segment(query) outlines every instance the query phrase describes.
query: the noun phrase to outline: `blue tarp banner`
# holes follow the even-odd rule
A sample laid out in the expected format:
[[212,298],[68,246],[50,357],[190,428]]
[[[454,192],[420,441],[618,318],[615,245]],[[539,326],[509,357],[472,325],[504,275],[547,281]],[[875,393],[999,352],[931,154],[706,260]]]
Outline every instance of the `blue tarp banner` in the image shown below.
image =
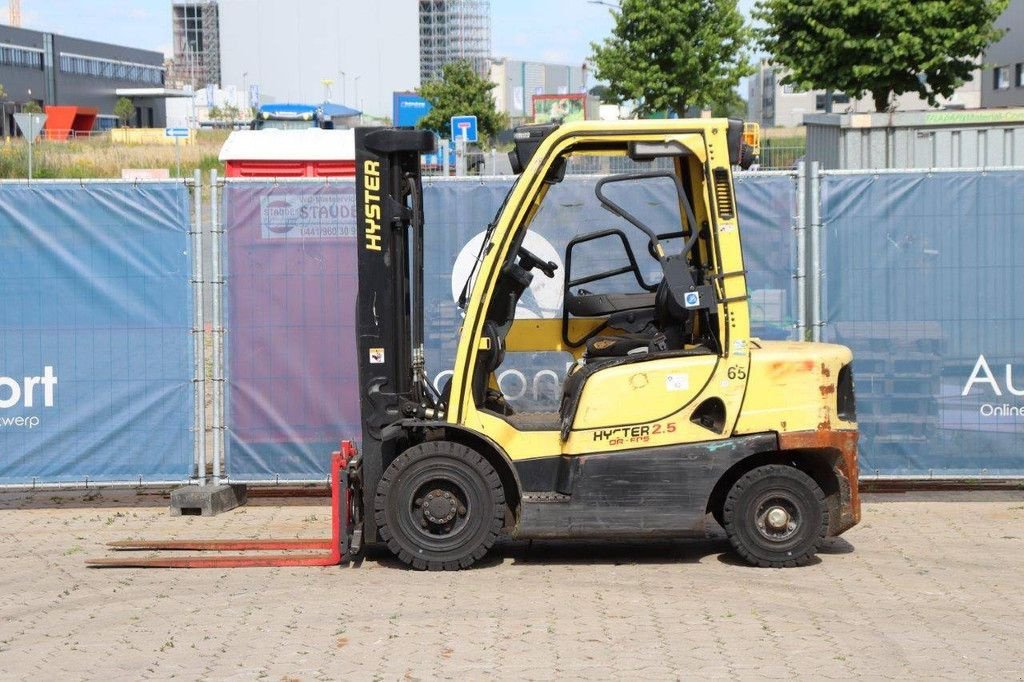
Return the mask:
[[360,431],[355,329],[356,272],[354,180],[326,183],[230,183],[225,187],[223,199],[226,254],[227,368],[227,467],[232,479],[325,479],[330,454],[342,438],[355,438]]
[[[231,182],[224,191],[224,207],[228,270],[228,467],[232,480],[313,479],[325,476],[329,455],[341,438],[359,438],[358,387],[355,348],[356,253],[353,181],[303,183]],[[427,179],[425,180],[425,303],[427,367],[436,386],[442,387],[453,361],[462,314],[455,303],[478,250],[482,234],[500,206],[514,178]],[[737,188],[743,238],[751,256],[747,259],[756,333],[765,338],[791,338],[794,321],[792,223],[795,207],[795,176],[748,174],[739,178]],[[591,178],[570,176],[551,189],[532,225],[526,248],[560,265],[553,280],[538,274],[517,310],[518,317],[559,317],[561,313],[565,245],[575,235],[609,227],[622,227],[638,256],[646,256],[646,237],[598,205]],[[507,398],[519,410],[557,409],[569,355],[558,353],[508,353],[497,378]],[[668,182],[637,185],[628,189],[631,210],[654,226],[679,225],[673,186]],[[602,258],[582,248],[574,257],[574,267],[601,267]]]
[[1024,338],[1024,171],[992,171],[984,172],[913,172],[886,174],[826,175],[822,180],[825,338],[853,348],[858,420],[861,430],[861,472],[866,475],[1024,475],[1024,368],[1021,356]]
[[181,183],[44,183],[0,185],[0,383],[0,483],[150,480],[183,480],[189,476],[193,464],[192,419],[192,349],[188,189]]

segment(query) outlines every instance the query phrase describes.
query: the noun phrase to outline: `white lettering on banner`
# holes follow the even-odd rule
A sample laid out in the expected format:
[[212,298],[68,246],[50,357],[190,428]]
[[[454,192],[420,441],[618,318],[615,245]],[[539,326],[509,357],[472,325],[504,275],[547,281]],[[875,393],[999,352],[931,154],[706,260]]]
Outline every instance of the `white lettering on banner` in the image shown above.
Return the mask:
[[21,416],[17,417],[4,417],[0,416],[0,427],[7,428],[14,426],[15,427],[26,427],[30,429],[34,428],[40,424],[40,418],[35,416],[29,417],[25,417]]
[[54,406],[55,399],[54,394],[58,379],[55,374],[52,366],[45,366],[43,376],[26,376],[20,381],[12,377],[0,376],[0,409],[7,409],[18,406],[29,407],[35,407],[36,388],[41,384],[43,388],[43,406],[49,408]]
[[[995,396],[1003,397],[1003,390],[984,355],[982,353],[978,358],[969,378],[962,389],[961,396],[966,397],[976,384],[989,385]],[[1019,417],[1024,416],[1024,407],[1006,404],[996,405],[985,403],[979,407],[979,414],[984,417]],[[1019,389],[1014,386],[1012,364],[1006,363],[1005,368],[1005,387],[1007,392],[1014,396],[1024,396],[1024,389]]]
[[980,405],[979,411],[982,416],[997,416],[995,417],[1008,416],[1019,417],[1024,416],[1024,407],[1016,405],[1003,404],[1001,405],[995,405],[988,403]]
[[355,189],[348,189],[337,193],[312,195],[300,195],[278,194],[260,197],[260,226],[262,239],[329,239],[354,238],[356,231]]
[[[544,369],[535,372],[531,382],[526,373],[516,369],[508,369],[497,376],[499,387],[507,401],[514,402],[528,396],[528,391],[532,386],[532,400],[540,400],[542,396],[544,383],[550,383],[550,392],[560,395],[562,388],[562,381],[554,370]],[[435,376],[433,384],[438,393],[443,393],[444,384],[455,374],[452,370],[445,370],[440,372]],[[568,361],[565,365],[565,374],[574,363]]]
[[[962,396],[967,396],[975,383],[987,383],[991,385],[996,395],[1001,397],[1002,393],[1000,388],[993,375],[984,355],[980,355],[971,374],[961,393]],[[984,373],[985,378],[979,378],[979,373]],[[1009,376],[1010,368],[1008,364],[1007,371]]]
[[[974,384],[989,384],[997,396],[1003,396],[1001,388],[990,367],[984,355],[980,355],[972,372],[962,391],[961,396],[967,396]],[[1024,389],[1019,389],[1014,386],[1013,377],[1013,368],[1012,364],[1005,364],[1005,380],[1007,392],[1015,396],[1024,396]]]

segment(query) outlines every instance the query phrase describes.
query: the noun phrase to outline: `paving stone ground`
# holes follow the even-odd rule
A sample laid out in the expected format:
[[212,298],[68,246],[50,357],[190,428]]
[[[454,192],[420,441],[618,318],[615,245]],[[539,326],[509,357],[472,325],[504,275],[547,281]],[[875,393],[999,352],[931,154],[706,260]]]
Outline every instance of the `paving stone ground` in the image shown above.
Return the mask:
[[724,539],[654,544],[504,543],[478,569],[455,573],[415,573],[378,554],[350,568],[193,570],[98,570],[85,568],[82,559],[104,554],[104,542],[129,537],[316,537],[326,532],[327,507],[262,500],[213,519],[169,516],[156,496],[109,492],[85,502],[81,495],[0,494],[0,679],[420,680],[553,679],[833,678],[1024,679],[1024,493],[949,493],[867,496],[862,524],[828,545],[813,566],[782,570],[754,569],[736,562]]

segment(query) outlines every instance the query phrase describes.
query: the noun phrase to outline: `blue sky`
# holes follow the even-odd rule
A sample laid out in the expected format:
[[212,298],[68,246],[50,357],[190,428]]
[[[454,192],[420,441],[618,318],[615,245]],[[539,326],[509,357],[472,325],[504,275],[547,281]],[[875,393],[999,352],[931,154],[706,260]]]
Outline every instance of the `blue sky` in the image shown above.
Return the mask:
[[[492,51],[496,56],[574,64],[581,64],[590,52],[589,44],[608,35],[613,24],[608,7],[583,0],[492,0]],[[171,52],[171,0],[22,0],[22,19],[25,27],[159,51]],[[7,21],[7,2],[0,2],[0,20]],[[755,0],[740,0],[741,7],[748,12]],[[339,0],[280,0],[298,2],[330,2]]]

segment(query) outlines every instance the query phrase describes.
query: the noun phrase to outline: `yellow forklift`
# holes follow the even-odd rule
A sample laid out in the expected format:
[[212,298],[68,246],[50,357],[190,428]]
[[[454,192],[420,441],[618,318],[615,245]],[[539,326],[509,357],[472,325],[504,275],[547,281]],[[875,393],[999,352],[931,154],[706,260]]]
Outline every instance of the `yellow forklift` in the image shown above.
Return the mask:
[[[455,362],[440,390],[428,379],[424,348],[423,204],[419,155],[434,149],[432,133],[397,128],[356,129],[359,288],[357,322],[362,423],[360,455],[351,477],[359,486],[352,517],[362,543],[384,543],[402,561],[418,569],[465,569],[484,556],[502,533],[518,538],[584,538],[621,539],[704,537],[709,515],[722,525],[735,551],[749,563],[770,568],[802,565],[812,558],[824,538],[845,532],[859,521],[857,443],[851,351],[838,345],[760,340],[751,336],[747,285],[731,169],[750,163],[741,120],[678,119],[536,125],[517,128],[510,158],[518,178],[489,226],[458,302],[462,319]],[[517,411],[501,392],[496,376],[514,353],[561,353],[569,361],[559,406],[546,412]],[[562,220],[569,239],[560,265],[528,248],[532,228],[541,220]],[[561,289],[561,315],[521,316],[519,305],[539,275]],[[586,224],[558,194],[567,176],[605,210],[607,222]],[[655,184],[675,199],[651,210]]]

